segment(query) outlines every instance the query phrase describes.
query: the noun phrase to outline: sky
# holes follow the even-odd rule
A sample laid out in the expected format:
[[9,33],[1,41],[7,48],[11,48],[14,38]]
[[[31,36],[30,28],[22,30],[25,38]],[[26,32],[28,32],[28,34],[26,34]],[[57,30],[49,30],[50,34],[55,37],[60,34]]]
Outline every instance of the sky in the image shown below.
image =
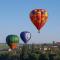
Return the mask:
[[[11,34],[18,35],[20,39],[19,40],[20,43],[24,43],[23,42],[20,37],[20,33],[23,31],[29,31],[31,34],[31,38],[29,42],[28,43],[28,44],[37,43],[37,44],[42,43],[52,43],[52,41],[59,42],[60,42],[60,0],[0,0],[0,43],[6,43],[6,37]],[[48,12],[48,21],[42,29],[41,30],[39,34],[36,28],[32,23],[29,17],[30,11],[34,9],[38,9],[36,8],[46,9]]]

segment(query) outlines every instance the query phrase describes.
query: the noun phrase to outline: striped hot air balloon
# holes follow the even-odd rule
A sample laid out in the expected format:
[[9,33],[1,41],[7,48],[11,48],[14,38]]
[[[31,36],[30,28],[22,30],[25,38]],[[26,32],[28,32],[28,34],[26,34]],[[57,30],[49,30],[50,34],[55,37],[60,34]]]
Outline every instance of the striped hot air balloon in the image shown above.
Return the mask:
[[8,45],[11,49],[15,49],[17,47],[17,43],[19,43],[19,37],[16,35],[9,35],[6,37],[6,41]]

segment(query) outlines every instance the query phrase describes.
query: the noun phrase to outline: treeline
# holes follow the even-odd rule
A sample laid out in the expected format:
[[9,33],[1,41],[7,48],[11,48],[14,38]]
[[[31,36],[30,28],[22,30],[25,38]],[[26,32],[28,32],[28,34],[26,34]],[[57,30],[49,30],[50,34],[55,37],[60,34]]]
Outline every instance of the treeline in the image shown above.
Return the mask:
[[53,52],[49,51],[39,51],[41,50],[37,47],[36,49],[34,46],[29,47],[28,45],[25,45],[20,48],[15,49],[15,50],[3,52],[4,53],[0,53],[0,60],[60,60],[60,51],[56,52],[58,53],[53,53],[54,51]]

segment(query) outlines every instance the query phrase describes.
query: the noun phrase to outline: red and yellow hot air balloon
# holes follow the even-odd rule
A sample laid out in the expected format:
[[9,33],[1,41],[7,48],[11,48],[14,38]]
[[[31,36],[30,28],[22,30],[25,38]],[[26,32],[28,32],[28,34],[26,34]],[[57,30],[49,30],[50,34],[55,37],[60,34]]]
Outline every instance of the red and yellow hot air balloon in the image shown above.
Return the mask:
[[48,12],[44,9],[35,9],[31,11],[30,14],[30,18],[32,22],[38,30],[39,32],[43,26],[44,26],[47,21],[48,17]]

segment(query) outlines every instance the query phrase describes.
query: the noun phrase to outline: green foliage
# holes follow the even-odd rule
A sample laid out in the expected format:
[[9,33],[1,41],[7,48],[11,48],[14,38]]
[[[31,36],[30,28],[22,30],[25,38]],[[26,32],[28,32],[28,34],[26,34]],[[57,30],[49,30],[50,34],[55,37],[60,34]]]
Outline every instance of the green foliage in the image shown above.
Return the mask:
[[34,53],[30,53],[29,55],[29,59],[32,60],[39,60],[39,54]]
[[31,47],[29,46],[25,44],[26,45],[24,45],[21,47],[11,51],[1,51],[0,54],[0,60],[60,60],[60,50],[55,54],[54,55],[51,51],[47,51],[47,53],[41,52],[38,47],[36,47],[38,48],[34,47],[34,44],[33,47],[29,48]]
[[48,60],[48,56],[47,58],[46,54],[40,54],[39,60]]

